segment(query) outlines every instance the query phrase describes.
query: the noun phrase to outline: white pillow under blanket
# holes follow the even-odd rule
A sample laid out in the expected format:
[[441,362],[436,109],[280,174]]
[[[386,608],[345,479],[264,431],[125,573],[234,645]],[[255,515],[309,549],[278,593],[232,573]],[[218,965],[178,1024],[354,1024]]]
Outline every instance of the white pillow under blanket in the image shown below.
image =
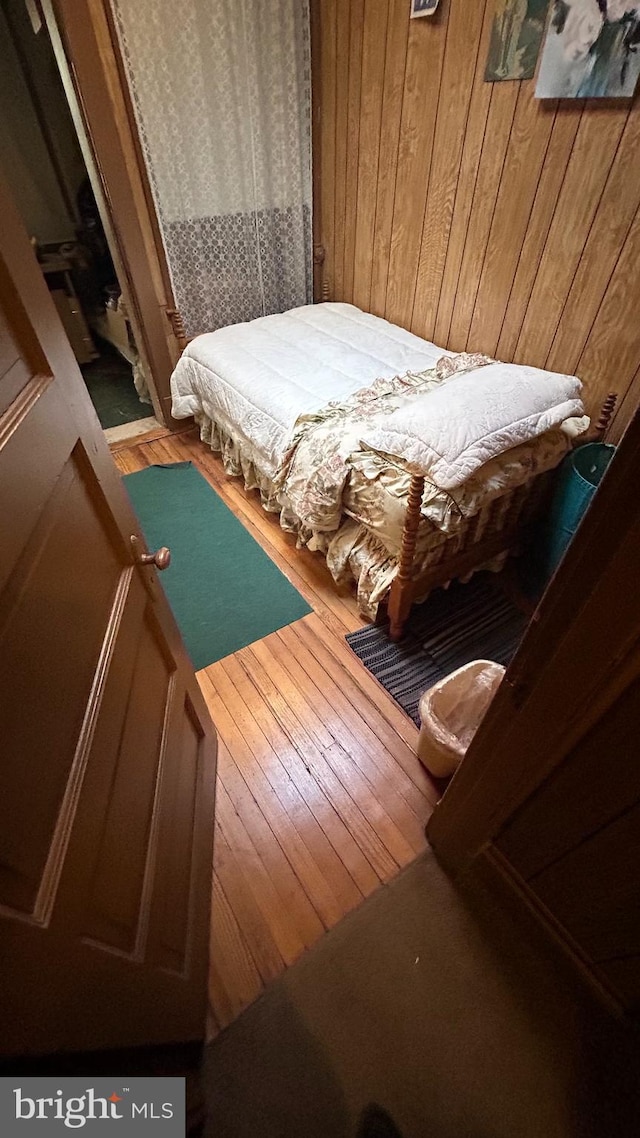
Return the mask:
[[526,366],[496,362],[453,377],[429,393],[409,399],[383,420],[374,420],[362,438],[362,445],[399,458],[415,472],[424,474],[442,489],[452,489],[460,485],[477,469],[491,459],[558,426],[566,419],[585,414],[580,395],[582,385],[578,378]]

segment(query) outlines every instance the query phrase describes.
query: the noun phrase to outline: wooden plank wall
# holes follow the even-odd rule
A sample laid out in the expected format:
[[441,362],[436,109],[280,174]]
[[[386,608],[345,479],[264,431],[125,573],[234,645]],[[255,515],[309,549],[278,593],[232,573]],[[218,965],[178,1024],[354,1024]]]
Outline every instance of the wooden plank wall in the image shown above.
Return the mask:
[[593,411],[608,390],[618,390],[622,403],[611,435],[616,438],[640,397],[640,102],[589,100],[542,101],[534,99],[534,81],[485,83],[483,78],[495,0],[441,0],[436,17],[409,20],[409,0],[315,0],[315,111],[317,124],[316,239],[325,249],[323,275],[330,299],[350,301],[453,350],[477,350],[505,359],[576,373],[586,382],[588,408]]

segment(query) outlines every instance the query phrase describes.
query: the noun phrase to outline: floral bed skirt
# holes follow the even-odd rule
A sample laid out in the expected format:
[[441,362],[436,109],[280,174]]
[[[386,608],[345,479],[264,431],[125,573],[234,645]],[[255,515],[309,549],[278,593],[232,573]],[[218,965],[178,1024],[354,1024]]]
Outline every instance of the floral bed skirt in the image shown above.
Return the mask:
[[[216,423],[202,412],[196,415],[201,438],[221,459],[228,476],[242,478],[246,490],[258,490],[263,508],[268,512],[277,513],[283,530],[295,536],[297,546],[321,552],[336,583],[345,586],[355,583],[359,610],[364,617],[375,620],[379,603],[384,600],[397,573],[399,546],[391,549],[361,522],[346,515],[338,530],[331,533],[318,532],[307,527],[295,513],[283,492],[276,488],[272,479],[264,470],[260,454],[230,426]],[[416,561],[416,571],[421,572],[460,551],[471,537],[474,542],[479,540],[488,525],[495,527],[497,503],[493,502],[472,518],[462,519],[455,533],[444,533],[425,518],[422,523]],[[507,555],[502,553],[480,568],[498,571],[503,567]],[[513,501],[513,493],[505,493],[497,508],[507,514]]]

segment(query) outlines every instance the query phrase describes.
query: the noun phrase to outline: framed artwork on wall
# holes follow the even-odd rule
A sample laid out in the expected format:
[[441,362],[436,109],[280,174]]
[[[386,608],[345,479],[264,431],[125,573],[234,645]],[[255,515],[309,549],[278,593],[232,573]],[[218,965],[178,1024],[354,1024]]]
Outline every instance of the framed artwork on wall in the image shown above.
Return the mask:
[[485,73],[485,81],[518,80],[533,77],[544,32],[549,0],[497,0]]
[[557,98],[632,97],[640,71],[640,0],[552,0],[551,14],[542,53],[536,88],[537,98]]
[[438,6],[439,0],[411,0],[411,18],[426,16],[433,14]]

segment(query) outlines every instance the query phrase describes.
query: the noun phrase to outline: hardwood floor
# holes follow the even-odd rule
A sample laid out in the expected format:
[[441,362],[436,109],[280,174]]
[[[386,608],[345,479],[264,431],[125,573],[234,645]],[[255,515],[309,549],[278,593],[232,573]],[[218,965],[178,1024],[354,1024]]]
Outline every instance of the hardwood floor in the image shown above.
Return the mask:
[[123,474],[151,464],[191,460],[314,609],[312,614],[197,673],[219,735],[218,791],[214,867],[210,990],[213,1031],[224,1028],[290,963],[383,882],[387,882],[425,847],[424,827],[439,794],[415,755],[417,729],[348,648],[343,635],[362,624],[353,595],[338,592],[320,556],[297,550],[292,539],[280,529],[277,519],[262,510],[257,494],[247,494],[239,481],[227,478],[220,462],[191,432],[119,448],[113,459]]

